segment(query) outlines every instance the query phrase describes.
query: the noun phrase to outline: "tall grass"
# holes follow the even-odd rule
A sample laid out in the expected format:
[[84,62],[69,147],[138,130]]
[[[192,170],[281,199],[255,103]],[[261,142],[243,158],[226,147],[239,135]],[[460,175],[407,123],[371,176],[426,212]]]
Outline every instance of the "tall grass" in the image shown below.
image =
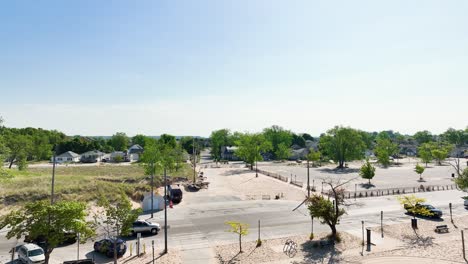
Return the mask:
[[[55,191],[56,199],[75,200],[88,202],[97,200],[101,194],[112,200],[123,190],[127,195],[135,200],[140,200],[142,193],[150,191],[149,176],[145,175],[143,167],[139,165],[120,166],[116,165],[97,165],[95,166],[59,166],[56,168],[55,181]],[[45,199],[50,199],[52,171],[52,168],[37,168],[33,167],[25,171],[19,171],[15,169],[7,170],[14,177],[0,181],[0,204],[5,207],[20,205],[26,202]],[[189,177],[192,173],[189,165],[185,164],[178,172],[172,172],[167,175],[170,177]],[[162,184],[162,175],[156,175],[155,180],[156,188]]]

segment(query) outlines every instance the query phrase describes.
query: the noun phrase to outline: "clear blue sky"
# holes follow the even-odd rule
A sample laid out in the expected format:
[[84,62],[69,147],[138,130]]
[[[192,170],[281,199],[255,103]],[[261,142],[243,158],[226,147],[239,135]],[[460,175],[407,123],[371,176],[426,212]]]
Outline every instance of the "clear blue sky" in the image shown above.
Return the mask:
[[297,132],[307,132],[316,136],[337,124],[373,131],[388,129],[409,133],[427,129],[438,134],[449,127],[464,128],[468,123],[468,1],[374,1],[259,1],[255,0],[223,1],[219,0],[207,1],[22,1],[0,1],[0,113],[7,126],[20,127],[30,126],[61,130],[68,134],[110,135],[117,131],[155,135],[163,133],[208,136],[211,130],[225,128],[241,131],[256,131],[275,123]]

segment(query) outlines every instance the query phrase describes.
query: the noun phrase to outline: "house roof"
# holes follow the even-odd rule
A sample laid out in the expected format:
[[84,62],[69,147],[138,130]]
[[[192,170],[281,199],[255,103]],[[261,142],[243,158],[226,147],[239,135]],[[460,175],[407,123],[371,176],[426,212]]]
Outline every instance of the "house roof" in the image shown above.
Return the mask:
[[106,154],[97,150],[91,150],[93,151],[89,151],[81,154],[83,156],[98,155],[102,155]]
[[130,154],[137,153],[142,153],[144,149],[144,148],[139,145],[140,144],[134,144],[136,145],[132,145],[128,150],[129,155]]
[[68,157],[75,158],[80,157],[80,155],[71,151],[67,151],[67,152],[61,154],[56,157]]

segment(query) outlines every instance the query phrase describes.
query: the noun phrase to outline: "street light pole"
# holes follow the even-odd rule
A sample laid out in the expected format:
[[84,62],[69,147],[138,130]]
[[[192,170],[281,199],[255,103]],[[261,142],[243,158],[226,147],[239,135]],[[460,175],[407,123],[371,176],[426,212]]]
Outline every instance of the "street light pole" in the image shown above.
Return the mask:
[[195,137],[193,137],[193,156],[192,154],[193,160],[193,181],[195,184],[196,180],[196,156],[195,149],[196,151],[195,146]]
[[153,166],[151,174],[151,218],[153,218],[154,214],[153,216],[154,208],[154,168],[155,164],[153,164]]
[[308,198],[310,198],[310,180],[309,165],[309,159],[307,159],[307,186]]
[[54,191],[55,179],[55,175],[56,159],[56,152],[57,146],[54,146],[53,161],[52,179],[51,190],[51,204],[55,203],[54,202]]
[[164,206],[164,219],[165,225],[164,223],[165,237],[165,245],[164,254],[166,254],[168,253],[167,244],[167,204],[166,200],[167,196],[167,179],[166,168],[164,168],[164,201],[165,199]]

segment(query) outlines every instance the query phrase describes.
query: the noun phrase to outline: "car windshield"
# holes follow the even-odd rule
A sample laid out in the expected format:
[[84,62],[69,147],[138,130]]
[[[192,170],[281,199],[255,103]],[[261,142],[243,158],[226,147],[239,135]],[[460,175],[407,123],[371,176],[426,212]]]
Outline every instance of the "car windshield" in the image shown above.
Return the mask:
[[36,256],[44,254],[43,250],[41,249],[36,249],[32,250],[28,252],[28,256]]
[[434,209],[434,207],[430,205],[426,205],[426,208],[429,209]]

